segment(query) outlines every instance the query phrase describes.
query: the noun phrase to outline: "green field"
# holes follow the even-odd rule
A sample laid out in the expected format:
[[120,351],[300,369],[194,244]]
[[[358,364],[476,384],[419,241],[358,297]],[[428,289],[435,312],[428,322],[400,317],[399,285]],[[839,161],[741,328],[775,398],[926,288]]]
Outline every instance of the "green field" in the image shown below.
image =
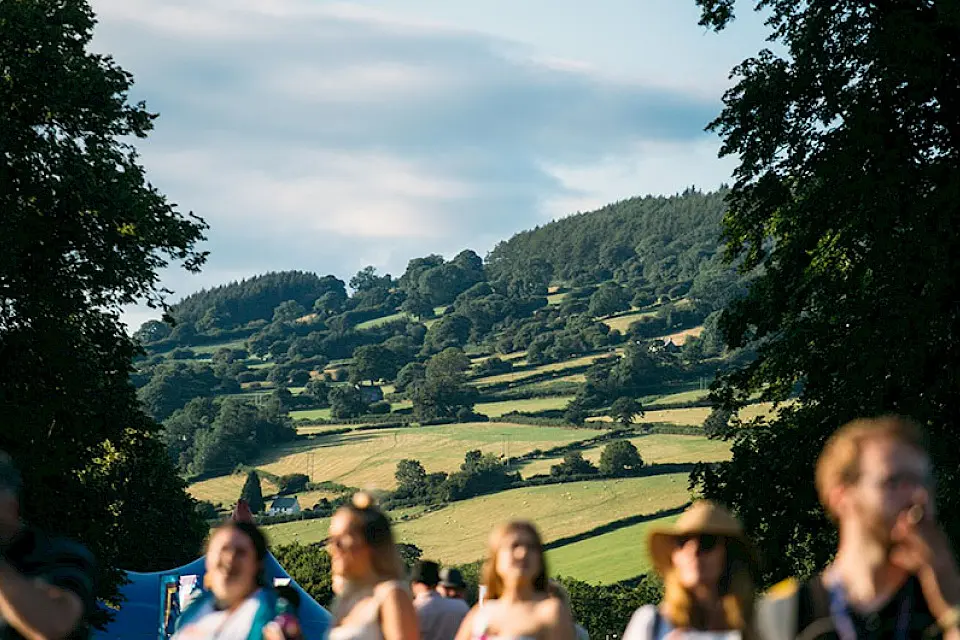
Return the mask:
[[559,373],[568,369],[590,365],[597,359],[615,353],[622,353],[622,349],[617,348],[611,352],[603,353],[597,353],[539,366],[535,368],[519,371],[515,371],[471,380],[473,384],[482,385],[506,382],[514,382],[545,373]]
[[330,420],[331,418],[330,408],[324,408],[322,409],[317,409],[290,411],[289,414],[290,418],[294,420],[306,419],[315,420],[319,419],[326,420]]
[[[663,422],[684,426],[701,426],[711,411],[711,407],[690,407],[692,408],[670,409],[647,411],[642,419],[636,420],[637,424]],[[773,403],[758,403],[749,405],[740,411],[738,415],[744,421],[760,416],[771,416],[773,412]],[[587,419],[591,421],[610,422],[611,418],[607,416],[599,416]]]
[[548,568],[552,576],[569,576],[587,582],[597,584],[608,584],[631,578],[647,572],[650,568],[647,556],[647,532],[652,527],[666,526],[676,521],[678,516],[671,516],[652,521],[641,523],[596,536],[551,550],[547,552]]
[[[463,424],[355,432],[294,442],[275,449],[251,465],[277,475],[304,473],[310,475],[312,481],[333,481],[349,486],[371,489],[392,489],[395,485],[394,473],[398,462],[404,458],[418,459],[428,471],[457,471],[466,452],[475,448],[487,453],[518,455],[537,449],[545,449],[591,437],[596,432],[585,430],[493,423],[469,423]],[[226,496],[234,501],[239,494],[240,486],[236,486],[236,476],[226,476],[190,486],[190,492],[200,499],[210,499],[210,495]]]
[[567,297],[568,293],[552,293],[547,296],[547,301],[548,305],[558,305]]
[[[454,503],[442,509],[412,520],[398,522],[395,527],[398,541],[412,543],[423,549],[424,556],[445,563],[469,562],[483,557],[487,538],[495,523],[517,518],[528,519],[535,523],[546,541],[583,533],[601,524],[639,514],[652,513],[682,505],[689,500],[687,474],[671,474],[660,476],[574,483],[517,489]],[[266,526],[266,532],[274,544],[296,541],[303,543],[319,542],[326,537],[330,519],[317,519]]]
[[[191,484],[187,489],[193,497],[199,500],[205,500],[217,504],[222,504],[229,507],[233,506],[239,497],[247,474],[231,474],[231,475],[214,478]],[[278,488],[264,478],[261,482],[261,489],[264,495],[275,493]]]
[[626,313],[603,320],[601,321],[612,329],[615,329],[625,334],[627,330],[632,323],[637,321],[644,317],[654,316],[658,312],[654,311],[634,311]]
[[[730,443],[722,441],[710,440],[702,436],[691,436],[667,434],[653,434],[634,437],[629,439],[637,448],[645,464],[709,462],[728,460],[731,456]],[[539,474],[549,474],[551,466],[562,461],[562,455],[554,458],[533,460],[523,464],[520,469],[523,476],[528,477]],[[599,463],[602,451],[606,443],[580,451],[584,457],[595,464]]]
[[223,348],[238,349],[246,349],[246,338],[232,341],[220,343],[188,347],[198,354],[212,354]]
[[359,323],[355,326],[357,330],[361,330],[373,328],[395,321],[409,318],[408,314],[404,312],[400,312],[390,315],[372,319],[364,322]]
[[643,405],[655,404],[672,404],[677,403],[692,402],[706,399],[709,394],[709,389],[693,389],[691,390],[664,395],[650,396],[642,399]]
[[559,396],[495,402],[479,403],[475,405],[475,410],[479,413],[492,417],[498,417],[513,411],[533,412],[558,409],[563,409],[574,396]]

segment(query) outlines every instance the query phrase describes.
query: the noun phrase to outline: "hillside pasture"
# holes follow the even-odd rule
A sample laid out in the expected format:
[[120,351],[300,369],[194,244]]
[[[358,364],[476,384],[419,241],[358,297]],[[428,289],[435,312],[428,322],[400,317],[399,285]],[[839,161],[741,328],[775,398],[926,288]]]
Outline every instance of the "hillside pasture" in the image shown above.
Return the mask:
[[246,349],[246,339],[240,339],[227,342],[209,344],[198,346],[193,346],[185,347],[197,354],[211,355],[224,348],[235,349]]
[[499,417],[512,411],[525,412],[537,412],[551,410],[563,410],[574,396],[568,395],[566,396],[553,396],[549,397],[481,403],[475,404],[475,411],[490,417]]
[[650,477],[592,481],[516,489],[451,504],[445,508],[397,526],[398,540],[412,543],[422,548],[425,556],[443,563],[461,563],[483,558],[487,538],[494,524],[513,519],[524,519],[534,521],[546,542],[589,531],[602,524],[631,516],[653,513],[682,505],[689,500],[687,473],[679,473]]
[[[394,489],[396,464],[403,459],[418,459],[428,472],[441,471],[450,472],[458,470],[467,451],[477,449],[486,453],[518,455],[537,449],[546,449],[595,436],[596,431],[498,423],[467,423],[462,424],[375,430],[325,436],[321,435],[309,440],[301,440],[275,448],[252,465],[276,475],[303,473],[310,475],[312,481],[332,481],[349,486],[371,489]],[[215,479],[207,481],[208,485],[217,483]]]
[[543,365],[533,368],[470,380],[472,384],[485,385],[507,382],[518,382],[531,377],[548,373],[559,373],[569,369],[592,365],[596,359],[615,354],[622,354],[622,348],[618,348],[611,351],[591,354],[557,362]]
[[[391,513],[398,541],[415,544],[423,550],[424,556],[445,563],[462,563],[482,559],[487,538],[494,524],[512,519],[528,519],[536,524],[546,542],[587,532],[602,524],[641,514],[650,514],[680,506],[689,500],[688,474],[678,473],[651,477],[593,481],[517,489],[457,502],[414,519],[401,520],[403,514]],[[264,527],[273,545],[296,541],[305,544],[322,541],[327,535],[330,520],[325,518],[286,523]]]
[[612,330],[617,330],[622,333],[626,333],[632,323],[639,321],[642,317],[651,317],[656,315],[656,310],[649,311],[632,311],[607,318],[601,321],[605,324]]
[[595,536],[550,550],[546,554],[547,562],[551,575],[570,577],[593,584],[608,584],[631,578],[648,572],[651,568],[647,556],[647,536],[651,528],[669,526],[679,517],[674,515],[625,527],[611,532]]
[[[208,479],[191,484],[188,488],[189,493],[198,500],[203,500],[231,507],[235,504],[240,496],[246,477],[246,473],[240,473]],[[279,488],[265,478],[261,478],[261,492],[265,495],[275,494]]]
[[[701,426],[711,412],[711,407],[692,407],[688,408],[670,409],[647,411],[642,419],[637,420],[637,424],[664,422],[684,426]],[[772,402],[746,405],[738,414],[741,419],[745,421],[760,416],[772,417],[775,413]],[[591,422],[610,422],[613,420],[608,416],[597,416],[587,419]]]
[[[641,457],[646,464],[713,462],[727,460],[731,458],[730,443],[709,439],[704,436],[692,436],[668,434],[651,434],[628,438],[636,446]],[[553,458],[532,460],[521,465],[519,469],[524,478],[539,474],[550,474],[550,467],[562,461],[562,455]],[[605,443],[581,451],[584,458],[598,465]]]

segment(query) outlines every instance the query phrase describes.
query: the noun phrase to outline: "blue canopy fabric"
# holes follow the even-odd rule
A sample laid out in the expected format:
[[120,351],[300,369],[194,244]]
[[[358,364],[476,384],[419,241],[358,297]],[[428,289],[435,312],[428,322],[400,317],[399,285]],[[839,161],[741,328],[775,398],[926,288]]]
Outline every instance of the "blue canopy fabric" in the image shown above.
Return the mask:
[[[172,570],[148,573],[127,571],[128,584],[120,589],[125,600],[120,609],[114,612],[114,620],[102,631],[95,632],[94,638],[105,640],[163,640],[168,637],[179,609],[175,595],[187,584],[194,583],[198,588],[202,585],[205,572],[205,561],[202,557],[192,562]],[[331,614],[291,579],[273,555],[269,554],[265,563],[265,573],[271,585],[277,580],[288,580],[300,595],[299,618],[306,640],[323,640],[331,622]],[[168,611],[170,602],[174,604],[172,614]]]

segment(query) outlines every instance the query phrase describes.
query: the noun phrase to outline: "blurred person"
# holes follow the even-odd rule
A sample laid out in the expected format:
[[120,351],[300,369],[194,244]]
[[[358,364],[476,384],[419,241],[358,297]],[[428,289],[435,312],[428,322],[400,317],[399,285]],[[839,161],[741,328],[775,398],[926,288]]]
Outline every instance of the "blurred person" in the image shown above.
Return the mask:
[[697,501],[683,513],[674,526],[653,529],[649,534],[648,551],[653,566],[664,581],[664,597],[659,606],[645,605],[635,612],[623,636],[623,640],[649,640],[692,633],[706,636],[754,639],[758,637],[755,628],[755,584],[758,575],[756,555],[738,520],[723,507],[707,501]]
[[486,601],[473,607],[463,622],[457,635],[457,640],[574,640],[575,633],[570,611],[562,600],[550,596],[548,589],[547,571],[541,538],[533,524],[521,521],[514,521],[496,527],[489,538],[487,557],[482,570],[482,579],[486,592]]
[[839,529],[839,546],[833,561],[823,572],[802,583],[790,578],[772,589],[759,608],[759,628],[768,639],[835,637],[852,640],[862,638],[912,638],[942,636],[953,639],[960,638],[960,577],[948,539],[936,523],[933,470],[920,426],[898,415],[856,420],[841,427],[827,442],[816,465],[815,481],[821,504]]
[[0,452],[0,584],[0,640],[15,640],[23,638],[76,639],[88,637],[90,632],[89,618],[96,609],[94,590],[95,563],[92,555],[82,545],[63,539],[49,536],[23,522],[20,516],[21,477],[11,458],[5,452]]
[[277,599],[275,591],[267,585],[264,570],[268,550],[266,538],[255,524],[230,520],[214,529],[207,543],[204,581],[209,589],[194,600],[180,615],[173,640],[284,640],[282,631],[274,621],[277,613]]
[[437,589],[440,594],[447,598],[454,598],[462,600],[466,603],[466,590],[467,586],[462,574],[457,568],[451,567],[447,567],[440,570],[440,580]]
[[363,492],[354,495],[351,502],[337,510],[331,521],[327,546],[331,559],[331,568],[337,597],[333,606],[333,625],[329,633],[329,640],[418,640],[420,636],[416,611],[410,593],[403,583],[404,567],[396,547],[389,520],[383,512],[375,506],[371,497]]
[[414,595],[414,605],[417,612],[421,637],[424,640],[453,640],[469,609],[464,600],[444,598],[437,590],[440,579],[439,565],[431,561],[419,561],[414,569],[411,579],[411,583]]
[[[550,595],[561,600],[570,611],[572,617],[572,605],[569,594],[565,588],[556,580],[551,578],[548,582],[548,591]],[[574,627],[576,640],[589,640],[589,635],[586,629],[574,620]]]

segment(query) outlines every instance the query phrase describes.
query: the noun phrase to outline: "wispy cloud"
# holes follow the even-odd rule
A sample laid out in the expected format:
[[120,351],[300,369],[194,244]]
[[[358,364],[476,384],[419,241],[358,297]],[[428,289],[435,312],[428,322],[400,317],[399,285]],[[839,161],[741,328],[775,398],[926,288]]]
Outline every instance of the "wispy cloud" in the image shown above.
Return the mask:
[[511,233],[565,213],[644,192],[671,192],[693,182],[712,188],[729,176],[729,166],[715,161],[716,142],[701,131],[718,109],[718,98],[606,75],[589,63],[532,49],[521,42],[355,4],[287,0],[93,0],[101,20],[94,48],[110,52],[138,79],[133,95],[161,113],[156,132],[141,150],[152,180],[176,202],[209,221],[211,261],[199,279],[171,272],[166,283],[183,296],[198,287],[269,269],[304,268],[346,276],[369,262],[398,274],[409,258],[436,251],[449,253],[468,246],[482,252]]

